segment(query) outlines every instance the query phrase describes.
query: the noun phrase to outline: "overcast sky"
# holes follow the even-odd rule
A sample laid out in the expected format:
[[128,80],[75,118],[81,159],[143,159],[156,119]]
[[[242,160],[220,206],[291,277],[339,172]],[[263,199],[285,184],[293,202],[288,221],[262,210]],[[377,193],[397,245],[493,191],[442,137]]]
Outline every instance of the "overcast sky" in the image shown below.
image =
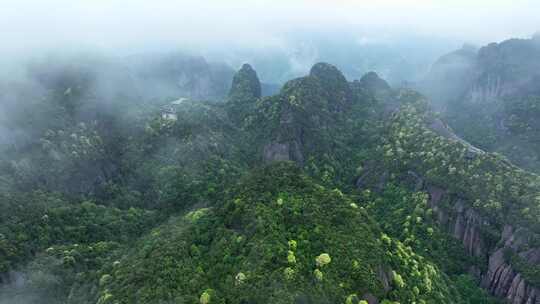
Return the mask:
[[144,47],[156,48],[168,46],[194,48],[230,45],[242,46],[247,45],[262,47],[279,43],[282,35],[298,31],[326,31],[341,30],[367,32],[376,37],[379,31],[412,33],[457,39],[481,44],[511,37],[527,37],[540,28],[540,0],[534,0],[305,0],[104,0],[0,0],[0,29],[3,51],[22,52],[42,47],[89,46],[112,50],[133,49]]

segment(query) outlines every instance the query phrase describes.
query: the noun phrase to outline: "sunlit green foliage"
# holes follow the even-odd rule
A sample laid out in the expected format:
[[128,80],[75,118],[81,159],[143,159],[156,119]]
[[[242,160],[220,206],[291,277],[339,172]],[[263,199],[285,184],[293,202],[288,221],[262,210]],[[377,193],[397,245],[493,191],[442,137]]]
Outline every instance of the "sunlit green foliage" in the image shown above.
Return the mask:
[[[405,302],[415,299],[436,299],[442,303],[448,302],[449,293],[443,288],[445,279],[434,266],[399,243],[392,241],[387,245],[380,242],[377,226],[363,210],[350,208],[350,199],[318,185],[304,175],[293,164],[281,164],[269,167],[247,177],[222,205],[193,223],[178,218],[166,225],[155,230],[142,240],[113,274],[114,280],[101,290],[112,295],[115,301],[130,303],[136,299],[141,303],[151,303],[156,300],[167,301],[175,299],[197,299],[208,287],[215,291],[215,301],[228,301],[234,303],[245,301],[261,301],[286,302],[296,299],[299,295],[313,299],[321,298],[345,300],[352,293],[363,294],[367,292]],[[410,284],[399,284],[400,291],[385,292],[380,276],[390,276],[393,270],[400,273],[408,273],[402,277]],[[275,203],[277,196],[283,197],[287,203],[278,207]],[[288,259],[294,249],[295,264]],[[416,285],[420,293],[412,291]],[[282,293],[276,293],[276,288],[282,289]],[[419,273],[409,274],[413,269]]]

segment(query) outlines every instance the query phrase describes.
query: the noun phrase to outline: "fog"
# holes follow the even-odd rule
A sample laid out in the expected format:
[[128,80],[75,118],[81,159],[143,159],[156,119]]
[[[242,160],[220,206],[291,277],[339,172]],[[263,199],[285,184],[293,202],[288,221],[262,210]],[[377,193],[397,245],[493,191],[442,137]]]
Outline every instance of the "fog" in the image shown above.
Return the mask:
[[[534,0],[424,1],[404,0],[362,1],[342,0],[334,1],[310,0],[290,1],[280,0],[232,1],[200,0],[196,1],[90,0],[73,1],[65,0],[36,1],[21,0],[0,2],[0,23],[2,43],[0,50],[0,88],[4,88],[1,104],[17,108],[22,99],[20,92],[13,92],[13,83],[25,83],[24,92],[32,92],[30,99],[26,94],[23,100],[36,100],[43,95],[43,84],[28,72],[28,64],[38,62],[42,70],[50,70],[49,66],[73,68],[81,65],[93,75],[100,88],[108,87],[104,96],[124,94],[152,99],[188,94],[178,88],[156,65],[174,66],[175,76],[180,71],[188,76],[193,74],[189,66],[196,65],[212,71],[183,80],[194,98],[222,98],[226,93],[233,71],[246,61],[252,64],[271,93],[287,80],[306,74],[315,62],[326,61],[335,64],[350,80],[360,78],[364,73],[373,70],[394,85],[421,80],[440,56],[469,43],[479,46],[513,37],[528,37],[540,28],[540,3]],[[0,128],[0,142],[6,142],[5,127]],[[0,121],[4,121],[7,115],[5,107],[0,115]],[[185,59],[174,59],[180,55]],[[147,92],[160,92],[153,95]]]
[[[29,131],[13,130],[5,123],[15,110],[24,118],[51,88],[53,78],[55,89],[67,90],[84,80],[88,99],[97,99],[106,104],[119,99],[163,100],[186,96],[198,99],[221,99],[225,96],[234,71],[245,62],[251,63],[257,71],[267,94],[273,93],[287,80],[306,74],[314,63],[324,61],[334,64],[351,80],[359,78],[368,71],[375,71],[394,86],[421,81],[438,57],[469,43],[478,46],[511,38],[528,37],[540,28],[540,3],[534,0],[424,1],[403,0],[363,1],[282,0],[230,1],[204,0],[195,1],[91,0],[70,1],[66,0],[37,1],[22,0],[0,2],[0,23],[2,43],[0,50],[0,144],[26,137]],[[86,76],[79,75],[81,70]]]
[[49,54],[87,52],[123,57],[135,54],[180,51],[236,68],[245,62],[252,62],[264,82],[279,83],[304,74],[316,61],[328,61],[337,65],[350,78],[358,78],[368,70],[375,70],[389,81],[396,84],[406,80],[417,80],[439,56],[459,47],[465,42],[480,45],[513,37],[530,37],[540,26],[537,14],[540,9],[540,3],[534,0],[426,1],[403,0],[361,1],[344,0],[334,1],[311,0],[289,1],[282,0],[230,1],[204,0],[200,1],[86,0],[77,1],[59,0],[41,1],[23,0],[19,1],[3,1],[0,5],[0,27],[2,31],[2,46],[0,56],[1,73],[6,71],[8,63],[38,55]]
[[[540,9],[540,4],[535,0],[425,1],[404,0],[362,1],[343,0],[335,1],[310,0],[290,1],[279,0],[275,1],[263,0],[251,1],[235,0],[227,1],[205,0],[200,1],[86,0],[77,1],[59,0],[42,1],[23,0],[19,1],[3,1],[0,5],[0,27],[2,31],[2,43],[0,64],[4,65],[18,57],[52,52],[89,51],[123,56],[142,53],[180,50],[216,61],[225,62],[235,67],[249,60],[253,61],[269,55],[287,57],[288,70],[273,74],[262,70],[262,78],[267,77],[269,82],[281,82],[293,76],[301,75],[314,61],[333,59],[324,55],[324,47],[335,49],[344,46],[323,40],[341,35],[348,49],[373,47],[393,49],[392,56],[400,56],[423,68],[442,54],[467,42],[480,45],[513,37],[529,37],[540,25],[537,13]],[[364,65],[361,70],[379,67]],[[415,55],[426,61],[419,63]]]
[[[275,94],[287,80],[307,74],[315,62],[325,61],[337,66],[350,82],[373,70],[394,87],[414,87],[435,101],[438,111],[464,97],[481,80],[477,50],[491,42],[529,37],[540,29],[540,0],[5,0],[0,2],[0,193],[38,188],[83,197],[123,174],[124,148],[133,137],[144,135],[150,123],[161,116],[171,101],[191,100],[194,104],[201,101],[201,109],[226,99],[235,72],[243,63],[251,63],[260,78],[263,95]],[[0,303],[59,303],[48,286],[62,286],[59,277],[43,267],[38,271],[20,265],[12,272],[0,274]],[[182,155],[184,162],[200,163],[191,159],[194,143],[205,148],[213,144],[204,135],[184,144],[182,137],[159,142],[159,149],[144,151],[146,159]],[[71,139],[88,138],[98,133],[104,141],[96,147],[109,150],[90,150],[86,159],[73,156],[77,147]],[[511,86],[528,93],[539,78],[527,55],[520,66],[531,66],[525,77],[516,79]],[[138,171],[133,180],[122,181],[128,190],[137,185]],[[532,52],[536,49],[519,45],[514,48]]]
[[159,49],[165,46],[195,49],[222,46],[237,46],[257,48],[280,46],[283,42],[283,35],[300,30],[319,31],[362,31],[358,38],[364,41],[377,41],[383,39],[381,33],[414,32],[434,36],[454,38],[480,43],[518,36],[526,36],[539,27],[540,22],[537,17],[540,4],[535,0],[424,1],[406,0],[356,1],[341,0],[337,1],[307,0],[295,1],[273,0],[245,1],[241,0],[221,1],[210,0],[194,1],[92,0],[71,1],[65,0],[35,1],[23,0],[19,1],[3,1],[0,5],[0,25],[3,30],[3,51],[27,51],[37,47],[72,47],[91,46],[116,51],[134,51],[143,47],[149,49]]

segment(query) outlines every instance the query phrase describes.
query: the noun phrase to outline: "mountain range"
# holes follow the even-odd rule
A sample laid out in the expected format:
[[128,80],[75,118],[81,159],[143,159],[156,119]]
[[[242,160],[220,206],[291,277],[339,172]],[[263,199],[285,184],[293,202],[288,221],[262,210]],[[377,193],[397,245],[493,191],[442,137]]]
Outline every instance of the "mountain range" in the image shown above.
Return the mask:
[[0,163],[0,303],[153,303],[416,303],[495,303],[540,304],[540,177],[535,173],[538,93],[538,37],[522,40],[514,39],[480,48],[467,46],[438,60],[417,90],[392,87],[374,71],[350,82],[334,64],[315,63],[307,75],[287,81],[277,92],[267,93],[254,68],[245,63],[236,73],[196,58],[142,56],[129,58],[128,71],[103,61],[49,66],[42,63],[31,65],[23,81],[2,84],[2,99],[12,115],[4,118],[0,134],[6,138]]

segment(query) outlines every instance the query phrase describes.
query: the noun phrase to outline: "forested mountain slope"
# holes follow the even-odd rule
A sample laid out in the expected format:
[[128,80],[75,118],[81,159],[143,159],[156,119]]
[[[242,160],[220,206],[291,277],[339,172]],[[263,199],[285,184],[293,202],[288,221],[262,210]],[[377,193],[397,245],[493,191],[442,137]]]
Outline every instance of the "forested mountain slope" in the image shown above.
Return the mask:
[[432,99],[447,121],[459,134],[472,143],[488,151],[501,153],[520,166],[539,172],[540,165],[539,128],[538,122],[540,102],[540,38],[536,35],[530,39],[511,39],[498,43],[492,43],[477,50],[472,47],[467,47],[444,56],[436,62],[420,87],[421,91],[425,93]]
[[540,228],[540,178],[518,168],[499,156],[481,151],[456,136],[430,109],[426,99],[412,90],[393,90],[373,72],[351,83],[331,64],[317,63],[307,76],[288,81],[276,95],[261,98],[261,85],[255,71],[247,64],[234,76],[227,100],[222,103],[186,100],[168,104],[167,113],[156,107],[133,107],[134,115],[98,117],[91,124],[75,119],[65,126],[52,126],[24,150],[26,158],[16,149],[2,158],[0,215],[0,303],[38,298],[37,303],[337,303],[496,303],[500,300],[515,304],[540,303],[537,236]]

